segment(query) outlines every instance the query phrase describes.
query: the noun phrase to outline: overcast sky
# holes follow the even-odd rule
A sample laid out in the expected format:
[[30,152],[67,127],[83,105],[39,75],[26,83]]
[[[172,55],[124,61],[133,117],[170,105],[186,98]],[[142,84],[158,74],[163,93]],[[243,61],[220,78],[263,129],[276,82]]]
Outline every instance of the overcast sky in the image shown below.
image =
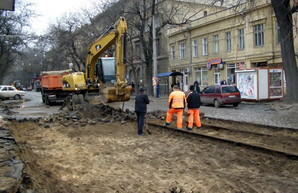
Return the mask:
[[36,11],[36,13],[40,15],[40,16],[35,19],[32,20],[32,30],[34,30],[38,35],[42,35],[45,31],[49,25],[49,23],[52,23],[56,21],[56,18],[60,17],[66,14],[72,13],[73,12],[77,12],[84,8],[90,9],[91,5],[92,5],[91,0],[28,0],[26,1],[35,4],[32,8]]

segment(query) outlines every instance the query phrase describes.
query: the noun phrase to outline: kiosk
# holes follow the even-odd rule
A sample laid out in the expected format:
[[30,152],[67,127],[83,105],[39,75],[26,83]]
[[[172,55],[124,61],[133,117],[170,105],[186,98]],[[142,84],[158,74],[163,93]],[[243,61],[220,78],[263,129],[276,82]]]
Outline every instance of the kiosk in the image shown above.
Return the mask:
[[236,71],[236,85],[240,92],[242,101],[252,101],[269,100],[280,99],[284,97],[284,72],[282,68],[256,68],[256,69]]

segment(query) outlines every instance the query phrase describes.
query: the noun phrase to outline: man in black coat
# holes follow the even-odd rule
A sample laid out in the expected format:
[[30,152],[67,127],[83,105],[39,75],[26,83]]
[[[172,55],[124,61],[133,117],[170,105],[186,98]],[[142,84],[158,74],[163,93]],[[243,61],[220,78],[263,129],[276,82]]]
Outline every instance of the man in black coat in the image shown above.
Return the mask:
[[191,85],[189,89],[190,89],[190,93],[188,94],[186,99],[187,101],[188,113],[189,115],[188,120],[188,124],[187,129],[192,130],[194,122],[198,128],[201,128],[200,113],[199,109],[201,104],[201,99],[199,93],[195,92],[194,89],[194,85]]
[[142,136],[143,135],[143,131],[144,121],[147,110],[147,104],[149,104],[149,99],[147,95],[145,94],[144,93],[144,89],[142,88],[139,89],[140,93],[135,97],[135,110],[137,117],[138,131],[138,135]]

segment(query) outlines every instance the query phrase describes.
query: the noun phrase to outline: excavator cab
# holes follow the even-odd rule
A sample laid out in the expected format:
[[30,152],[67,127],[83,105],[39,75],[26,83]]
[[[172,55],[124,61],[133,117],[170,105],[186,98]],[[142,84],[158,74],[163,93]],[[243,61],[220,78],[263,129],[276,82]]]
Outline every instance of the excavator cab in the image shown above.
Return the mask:
[[101,82],[106,84],[110,86],[113,85],[116,81],[116,62],[115,57],[101,57],[103,58],[99,58],[97,63],[96,66],[95,73],[95,77],[98,77]]
[[107,103],[114,102],[128,101],[130,99],[131,91],[131,86],[127,86],[127,82],[121,81],[120,82],[119,78],[116,73],[117,71],[116,61],[114,57],[102,57],[100,58],[99,58],[96,64],[95,73],[95,77],[99,78],[100,85],[99,85],[102,96],[103,102]]

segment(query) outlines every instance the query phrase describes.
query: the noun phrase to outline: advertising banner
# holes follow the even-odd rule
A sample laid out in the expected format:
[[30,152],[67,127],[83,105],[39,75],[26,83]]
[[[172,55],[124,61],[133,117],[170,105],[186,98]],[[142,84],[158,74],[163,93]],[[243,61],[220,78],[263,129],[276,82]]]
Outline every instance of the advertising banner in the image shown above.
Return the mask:
[[240,92],[241,96],[241,98],[246,99],[257,99],[257,85],[256,83],[257,79],[257,75],[255,71],[253,71],[249,72],[237,73],[237,86]]

